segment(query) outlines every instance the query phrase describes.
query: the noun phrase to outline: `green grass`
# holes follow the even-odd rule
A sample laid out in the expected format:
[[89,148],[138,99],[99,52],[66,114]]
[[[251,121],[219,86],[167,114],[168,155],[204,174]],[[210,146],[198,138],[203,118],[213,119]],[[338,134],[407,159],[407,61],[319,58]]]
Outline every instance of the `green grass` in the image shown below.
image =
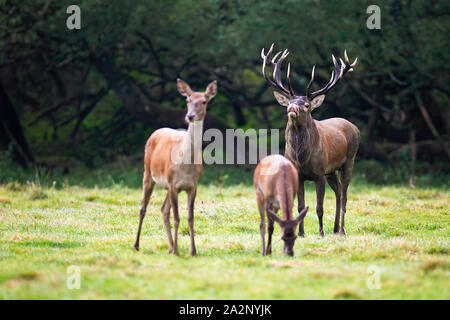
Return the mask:
[[[370,185],[358,178],[350,185],[346,228],[348,236],[344,238],[332,235],[335,203],[333,192],[327,187],[324,218],[325,238],[319,238],[313,183],[307,183],[306,201],[310,209],[305,221],[306,238],[297,240],[294,258],[283,256],[279,227],[275,226],[273,255],[266,257],[260,256],[259,215],[257,211],[251,172],[239,169],[205,167],[196,202],[195,223],[198,257],[189,257],[189,239],[187,221],[186,195],[181,193],[180,256],[170,255],[160,209],[166,193],[163,189],[155,189],[144,222],[140,253],[133,251],[141,194],[139,187],[142,168],[133,169],[119,169],[120,175],[113,170],[93,171],[83,175],[59,176],[43,184],[11,182],[0,186],[0,298],[5,299],[135,299],[432,299],[450,299],[449,216],[450,194],[447,186],[418,187]],[[68,275],[67,270],[70,265],[79,266],[81,271],[81,289],[69,290],[66,285]],[[380,289],[368,289],[367,282],[371,275],[369,267],[374,265],[380,272]]]

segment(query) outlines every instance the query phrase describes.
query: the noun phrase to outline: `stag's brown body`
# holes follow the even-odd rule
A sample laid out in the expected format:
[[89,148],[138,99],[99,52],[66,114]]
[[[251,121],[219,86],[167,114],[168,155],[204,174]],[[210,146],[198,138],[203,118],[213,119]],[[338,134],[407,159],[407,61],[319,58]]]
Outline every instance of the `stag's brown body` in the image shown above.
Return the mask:
[[[285,156],[295,164],[299,171],[299,177],[298,210],[300,211],[305,207],[304,192],[304,180],[310,180],[316,182],[317,204],[316,211],[319,218],[319,233],[323,236],[323,202],[325,191],[325,178],[336,195],[336,209],[334,233],[340,232],[344,235],[345,217],[347,197],[347,189],[351,178],[355,158],[359,144],[359,131],[357,127],[345,119],[339,118],[333,118],[321,121],[315,120],[310,116],[305,125],[297,125],[294,120],[288,119],[285,136],[286,140]],[[304,236],[303,224],[299,225],[299,235]],[[339,179],[338,173],[342,174]]]
[[[357,59],[351,65],[345,51],[345,62],[340,58],[340,67],[333,55],[334,70],[330,80],[326,86],[314,92],[311,91],[311,86],[314,80],[314,67],[312,73],[311,80],[308,85],[306,96],[295,95],[289,80],[290,65],[287,72],[288,84],[287,88],[282,84],[280,73],[281,64],[288,54],[286,49],[276,62],[279,52],[271,61],[269,57],[273,48],[273,44],[266,56],[262,50],[261,55],[263,59],[263,74],[268,82],[275,88],[283,93],[273,92],[279,104],[287,108],[288,120],[285,133],[286,143],[285,156],[292,161],[298,170],[299,181],[298,202],[298,209],[299,213],[305,207],[304,192],[304,180],[312,180],[316,183],[317,203],[316,210],[319,221],[319,232],[323,237],[323,204],[326,179],[336,195],[336,212],[334,228],[334,232],[345,236],[345,218],[347,198],[347,190],[351,179],[355,157],[358,149],[360,136],[358,128],[347,120],[340,118],[334,118],[321,121],[317,121],[312,118],[311,112],[322,104],[326,93],[333,89],[342,77],[356,65]],[[273,67],[273,80],[267,77],[265,71],[266,65]],[[299,235],[304,236],[303,220],[299,225]]]
[[[298,172],[294,165],[287,159],[280,155],[271,155],[262,159],[255,169],[254,176],[254,184],[256,191],[258,209],[260,213],[260,229],[262,244],[262,255],[271,254],[272,249],[271,245],[272,236],[274,228],[274,222],[278,223],[282,230],[282,238],[285,244],[284,248],[284,252],[289,255],[293,255],[293,248],[296,237],[296,229],[299,222],[303,219],[306,214],[307,208],[303,214],[296,218],[293,217],[293,212],[294,200],[298,190]],[[265,213],[267,213],[268,221],[268,240],[267,249],[265,246]],[[281,220],[276,214],[279,209],[281,209],[282,215]]]

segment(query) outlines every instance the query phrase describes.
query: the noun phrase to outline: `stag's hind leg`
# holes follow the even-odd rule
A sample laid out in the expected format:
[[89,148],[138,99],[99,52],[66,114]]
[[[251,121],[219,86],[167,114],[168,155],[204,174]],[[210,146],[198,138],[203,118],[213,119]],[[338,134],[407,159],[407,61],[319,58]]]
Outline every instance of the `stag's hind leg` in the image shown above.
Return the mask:
[[152,193],[154,188],[155,183],[152,178],[149,170],[145,170],[144,172],[143,183],[143,199],[141,203],[140,212],[139,222],[136,240],[134,246],[135,250],[139,251],[139,246],[141,230],[147,207]]
[[350,181],[352,177],[352,174],[354,162],[354,158],[350,159],[346,162],[341,170],[342,174],[341,173],[342,181],[342,205],[341,217],[339,234],[343,236],[347,235],[346,234],[345,229],[345,216],[346,212],[347,196],[347,191]]
[[328,178],[327,179],[328,183],[334,192],[335,193],[336,201],[336,210],[334,227],[333,231],[336,235],[339,231],[341,206],[341,194],[342,190],[341,183],[339,180],[338,174],[339,173],[335,172],[326,177]]

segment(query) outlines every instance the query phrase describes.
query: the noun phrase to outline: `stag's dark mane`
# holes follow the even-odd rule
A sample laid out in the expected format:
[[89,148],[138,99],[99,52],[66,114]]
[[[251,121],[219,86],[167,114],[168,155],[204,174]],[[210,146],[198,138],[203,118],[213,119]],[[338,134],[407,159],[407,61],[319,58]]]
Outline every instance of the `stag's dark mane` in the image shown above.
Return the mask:
[[308,161],[312,152],[315,140],[315,136],[311,133],[315,132],[315,128],[311,128],[314,126],[313,119],[309,118],[306,124],[300,125],[294,124],[293,120],[289,119],[286,128],[285,136],[286,142],[286,147],[285,154],[289,159],[295,163],[298,168],[302,168]]

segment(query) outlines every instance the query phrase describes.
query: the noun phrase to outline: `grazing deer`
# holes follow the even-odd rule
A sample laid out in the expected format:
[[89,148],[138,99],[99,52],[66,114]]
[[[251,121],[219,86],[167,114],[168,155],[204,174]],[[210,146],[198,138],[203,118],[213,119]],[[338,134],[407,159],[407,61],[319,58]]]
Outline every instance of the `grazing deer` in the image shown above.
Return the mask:
[[[334,227],[334,233],[345,235],[344,223],[347,199],[347,189],[351,179],[356,154],[359,146],[360,136],[358,128],[347,120],[340,118],[333,118],[321,121],[314,120],[311,115],[312,111],[323,103],[326,93],[335,87],[341,78],[348,72],[352,71],[357,62],[357,58],[350,64],[347,53],[344,53],[345,62],[340,58],[340,66],[332,55],[334,67],[331,78],[325,87],[312,93],[311,88],[314,78],[314,66],[312,70],[311,79],[307,87],[306,96],[299,96],[295,94],[290,81],[290,63],[287,70],[287,88],[282,83],[280,74],[281,64],[289,53],[286,49],[277,61],[278,53],[273,59],[269,59],[273,49],[273,43],[266,56],[262,48],[261,56],[263,60],[262,73],[270,85],[281,92],[274,92],[275,97],[279,104],[287,108],[288,120],[285,133],[286,145],[285,156],[294,163],[299,172],[298,211],[301,212],[305,205],[304,194],[304,180],[315,180],[317,197],[317,212],[319,223],[319,233],[323,237],[323,204],[326,179],[335,193],[336,199],[336,213]],[[266,75],[265,70],[267,65],[273,68],[273,80]],[[304,236],[304,227],[302,221],[299,226],[299,236]],[[340,180],[337,172],[341,173]]]
[[[161,209],[169,243],[169,253],[178,254],[178,228],[179,224],[178,195],[179,191],[186,191],[188,196],[188,219],[190,238],[190,254],[195,257],[196,253],[194,238],[194,203],[196,195],[197,186],[202,170],[201,150],[203,129],[203,123],[206,113],[207,105],[217,93],[217,81],[211,82],[204,93],[192,91],[188,84],[181,79],[177,79],[177,87],[180,94],[186,97],[188,110],[185,119],[189,123],[187,131],[183,131],[166,128],[157,129],[147,141],[145,149],[143,185],[143,199],[141,204],[138,230],[134,248],[139,251],[139,244],[141,229],[147,206],[155,184],[169,190]],[[174,241],[172,237],[170,223],[170,211],[171,207],[173,211],[174,227]]]
[[[271,254],[272,249],[271,245],[272,239],[274,221],[280,225],[282,232],[282,239],[284,242],[284,247],[283,252],[290,256],[294,254],[293,248],[297,237],[296,233],[297,225],[302,222],[307,212],[308,207],[302,209],[298,217],[294,219],[292,212],[295,197],[298,191],[298,175],[297,170],[293,164],[287,159],[280,155],[271,155],[262,159],[255,169],[254,176],[254,184],[256,191],[258,208],[260,213],[260,231],[262,242],[262,255]],[[268,241],[267,248],[265,248],[265,212],[267,213],[268,223]],[[281,208],[282,214],[281,220],[276,213]]]

